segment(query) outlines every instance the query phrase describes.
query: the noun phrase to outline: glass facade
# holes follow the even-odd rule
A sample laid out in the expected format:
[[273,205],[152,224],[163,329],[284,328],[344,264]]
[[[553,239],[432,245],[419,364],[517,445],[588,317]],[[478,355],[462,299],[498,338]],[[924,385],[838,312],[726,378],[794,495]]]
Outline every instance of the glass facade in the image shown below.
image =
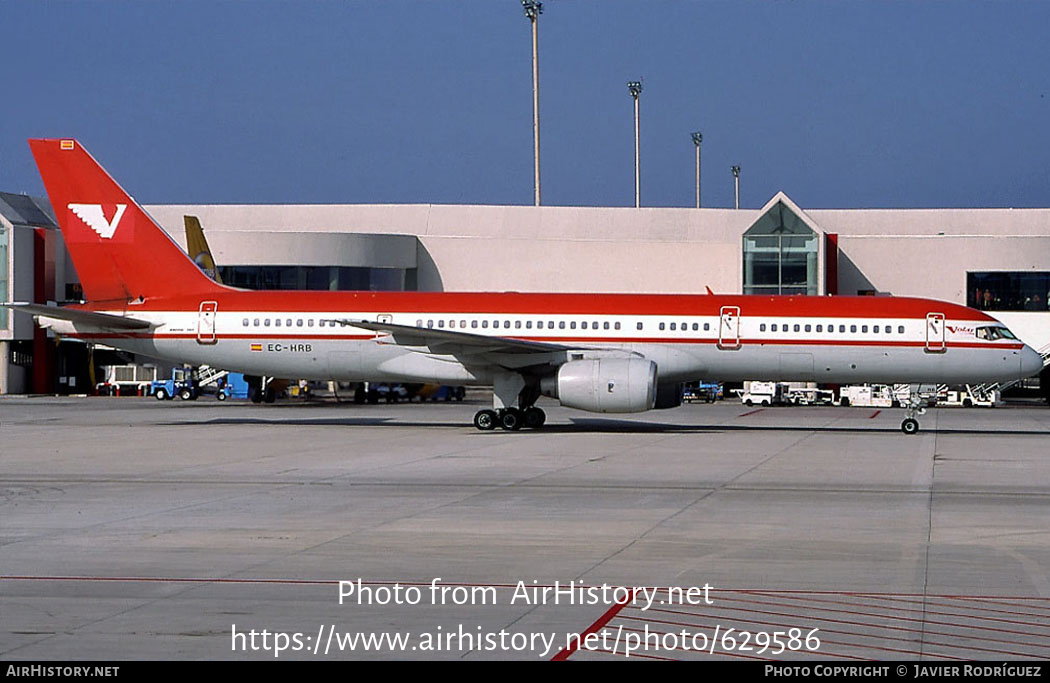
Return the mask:
[[[0,301],[8,302],[9,292],[9,284],[8,280],[9,268],[9,244],[10,234],[9,230],[6,226],[0,225]],[[8,327],[8,309],[4,308],[0,308],[0,330],[6,330]]]
[[411,291],[416,289],[416,269],[378,268],[334,266],[220,266],[218,270],[224,283],[231,286],[257,290],[374,291]]
[[967,272],[967,305],[981,310],[998,311],[1024,310],[1037,311],[1050,311],[1050,271],[1022,271],[1018,272],[998,271],[990,272]]
[[778,202],[743,235],[744,276],[743,289],[744,294],[791,294],[816,295],[818,279],[818,236],[803,220],[782,202]]

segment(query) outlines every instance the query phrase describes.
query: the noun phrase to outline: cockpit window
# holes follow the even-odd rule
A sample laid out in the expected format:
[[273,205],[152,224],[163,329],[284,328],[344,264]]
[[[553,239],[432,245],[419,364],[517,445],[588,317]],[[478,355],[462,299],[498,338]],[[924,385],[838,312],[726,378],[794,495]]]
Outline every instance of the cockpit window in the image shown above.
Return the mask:
[[980,339],[990,340],[1006,339],[1017,340],[1017,338],[1010,330],[1005,327],[982,327],[976,329],[976,336]]

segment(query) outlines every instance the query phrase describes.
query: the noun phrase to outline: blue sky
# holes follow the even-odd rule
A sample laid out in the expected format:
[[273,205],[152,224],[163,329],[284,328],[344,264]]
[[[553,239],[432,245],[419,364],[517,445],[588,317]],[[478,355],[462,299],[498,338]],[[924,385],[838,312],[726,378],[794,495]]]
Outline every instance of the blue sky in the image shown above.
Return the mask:
[[[548,0],[540,24],[542,182],[545,205],[633,206],[633,107],[625,82],[642,77],[642,205],[689,206],[693,201],[693,130],[703,131],[704,205],[732,206],[731,164],[741,164],[742,206],[758,207],[780,189],[807,208],[899,207],[1050,206],[1050,2],[974,2]],[[518,0],[403,0],[322,2],[0,1],[7,83],[0,115],[0,190],[44,193],[25,138],[75,136],[142,203],[465,203],[532,204],[531,38]]]

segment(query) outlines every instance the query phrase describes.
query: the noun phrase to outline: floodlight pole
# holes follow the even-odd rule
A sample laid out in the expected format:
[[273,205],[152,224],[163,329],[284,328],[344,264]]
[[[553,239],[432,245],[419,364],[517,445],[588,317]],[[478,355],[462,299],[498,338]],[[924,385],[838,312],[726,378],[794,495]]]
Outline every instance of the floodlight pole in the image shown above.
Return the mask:
[[731,171],[734,177],[735,191],[735,208],[738,209],[740,208],[740,204],[739,197],[740,199],[739,184],[739,177],[741,169],[739,165],[735,165],[731,167]]
[[639,81],[630,81],[627,86],[634,102],[635,136],[635,208],[640,207],[640,125],[639,106],[640,94],[642,90],[642,83]]
[[542,13],[542,3],[535,0],[521,0],[525,16],[531,21],[532,37],[533,104],[534,152],[534,204],[538,207],[541,203],[540,178],[540,156],[539,99],[538,82],[539,78],[538,63],[538,15]]
[[692,137],[695,147],[696,156],[695,173],[695,186],[696,184],[695,200],[696,208],[701,208],[701,148],[702,136],[701,132],[693,132]]

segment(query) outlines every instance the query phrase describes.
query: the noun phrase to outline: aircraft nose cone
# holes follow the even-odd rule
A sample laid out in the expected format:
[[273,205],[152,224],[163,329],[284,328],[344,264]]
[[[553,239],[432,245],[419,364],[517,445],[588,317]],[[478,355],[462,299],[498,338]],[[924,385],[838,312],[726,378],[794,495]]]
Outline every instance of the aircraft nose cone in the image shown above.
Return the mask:
[[1022,348],[1020,362],[1021,370],[1020,377],[1025,378],[1033,376],[1041,371],[1045,365],[1042,356],[1030,346],[1026,345]]

